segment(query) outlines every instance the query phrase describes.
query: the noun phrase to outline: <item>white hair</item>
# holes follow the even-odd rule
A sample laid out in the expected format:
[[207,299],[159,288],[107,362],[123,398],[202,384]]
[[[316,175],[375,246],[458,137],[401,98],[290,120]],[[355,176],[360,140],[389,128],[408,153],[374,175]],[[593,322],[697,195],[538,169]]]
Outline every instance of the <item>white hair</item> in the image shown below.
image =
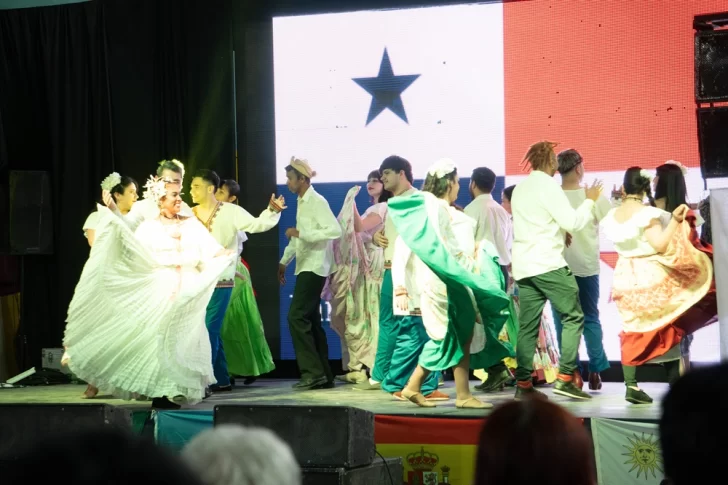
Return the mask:
[[271,431],[263,428],[247,427],[236,425],[221,425],[205,431],[193,438],[183,450],[182,456],[187,463],[198,475],[206,485],[300,485],[302,481],[300,468],[289,446]]

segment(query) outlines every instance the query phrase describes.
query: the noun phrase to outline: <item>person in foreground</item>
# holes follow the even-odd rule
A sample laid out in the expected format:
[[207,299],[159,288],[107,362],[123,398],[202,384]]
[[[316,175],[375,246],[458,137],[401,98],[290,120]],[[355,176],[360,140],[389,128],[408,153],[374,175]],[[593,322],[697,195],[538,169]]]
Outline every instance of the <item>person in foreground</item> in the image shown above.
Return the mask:
[[662,414],[659,425],[659,431],[666,481],[667,485],[683,485],[723,483],[725,473],[721,465],[725,457],[725,438],[728,433],[728,425],[725,419],[715,413],[728,408],[728,388],[724,385],[728,378],[728,364],[725,363],[704,368],[693,369],[674,383],[662,403]]
[[519,330],[517,340],[516,399],[532,396],[545,397],[534,388],[531,379],[534,350],[536,346],[543,309],[547,300],[561,317],[562,325],[561,354],[559,373],[553,393],[577,399],[591,399],[591,395],[584,392],[574,382],[577,354],[583,330],[584,317],[579,300],[579,290],[575,279],[564,258],[565,233],[574,233],[583,229],[593,218],[592,208],[602,192],[602,182],[596,181],[585,190],[586,198],[577,209],[573,209],[563,191],[553,177],[558,168],[558,162],[554,151],[555,143],[544,141],[531,145],[523,161],[530,166],[531,172],[526,179],[516,186],[511,203],[514,221],[513,272],[520,294]]
[[300,485],[302,481],[301,470],[290,447],[271,431],[263,428],[247,427],[236,425],[221,425],[205,431],[197,435],[187,444],[182,452],[182,457],[186,464],[199,475],[205,485]]
[[234,254],[224,250],[195,218],[181,216],[180,184],[153,176],[145,186],[144,199],[156,201],[159,213],[156,219],[147,219],[133,232],[114,212],[118,212],[109,193],[105,192],[104,199],[110,209],[102,208],[94,245],[69,306],[64,341],[66,352],[65,365],[82,380],[124,399],[142,396],[154,398],[153,405],[157,407],[178,407],[166,397],[179,397],[192,404],[204,398],[206,387],[214,382],[209,338],[205,326],[205,309],[220,276],[234,260]]
[[[488,367],[510,353],[496,337],[507,316],[507,309],[510,302],[505,292],[505,279],[498,262],[498,254],[495,247],[486,240],[475,243],[475,220],[452,207],[459,191],[459,181],[455,164],[450,159],[441,159],[429,169],[422,192],[405,197],[395,197],[389,200],[389,214],[398,232],[392,264],[392,279],[397,310],[420,311],[423,325],[429,337],[419,357],[419,363],[400,396],[422,407],[435,407],[421,392],[424,381],[434,372],[454,368],[457,408],[491,408],[492,404],[482,402],[472,396],[469,386],[469,369]],[[477,329],[481,335],[471,347]]]
[[296,226],[286,230],[286,236],[289,240],[278,266],[278,278],[281,285],[285,284],[286,266],[296,259],[296,281],[288,315],[288,321],[301,378],[293,387],[298,391],[334,386],[334,377],[329,365],[327,337],[323,328],[320,313],[321,295],[326,278],[336,270],[332,242],[341,236],[341,228],[328,203],[311,185],[311,180],[316,174],[307,161],[293,157],[289,166],[285,167],[288,189],[297,196]]
[[623,330],[620,335],[622,364],[626,388],[625,398],[629,403],[640,404],[651,403],[653,399],[638,387],[636,375],[637,366],[648,363],[664,363],[670,384],[679,378],[680,343],[685,336],[715,321],[717,306],[712,262],[709,255],[691,242],[691,225],[685,222],[689,209],[684,203],[675,208],[671,214],[655,207],[644,205],[645,199],[651,200],[651,175],[637,166],[625,171],[622,204],[609,212],[602,222],[605,235],[612,241],[619,256],[614,272],[612,295],[623,323]]
[[480,435],[476,461],[475,485],[505,485],[520,484],[557,485],[597,485],[593,444],[582,422],[559,405],[540,399],[530,399],[520,402],[510,402],[498,407],[486,420]]

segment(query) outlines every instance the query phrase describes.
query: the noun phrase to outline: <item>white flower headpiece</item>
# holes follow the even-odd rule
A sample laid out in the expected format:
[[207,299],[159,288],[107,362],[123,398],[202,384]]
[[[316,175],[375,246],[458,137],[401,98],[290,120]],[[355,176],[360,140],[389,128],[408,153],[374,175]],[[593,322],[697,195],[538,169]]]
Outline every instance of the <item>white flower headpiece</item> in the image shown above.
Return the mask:
[[436,177],[440,179],[455,171],[457,167],[456,166],[454,161],[450,159],[444,158],[439,160],[432,165],[428,171],[428,174]]
[[155,176],[150,176],[145,185],[144,186],[143,199],[152,199],[158,204],[162,197],[164,197],[167,193],[166,185],[174,182],[168,179]]
[[673,160],[669,160],[665,162],[665,164],[674,165],[680,168],[681,172],[682,172],[683,176],[686,176],[688,172],[688,168],[684,166],[681,162]]
[[109,175],[101,182],[101,186],[102,190],[110,192],[115,186],[121,184],[121,177],[119,173],[115,172]]
[[647,179],[650,183],[652,183],[653,177],[651,173],[647,170],[645,169],[641,169],[640,172],[640,177]]

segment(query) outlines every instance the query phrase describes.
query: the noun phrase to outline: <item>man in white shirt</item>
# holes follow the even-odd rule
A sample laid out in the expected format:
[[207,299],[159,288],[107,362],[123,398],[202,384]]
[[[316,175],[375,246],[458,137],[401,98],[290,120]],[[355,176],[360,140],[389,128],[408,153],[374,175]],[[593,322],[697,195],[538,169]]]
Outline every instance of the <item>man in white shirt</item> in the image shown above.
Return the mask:
[[[584,324],[583,335],[589,360],[589,374],[588,381],[590,390],[598,390],[602,386],[600,373],[610,367],[603,345],[603,333],[599,317],[599,310],[598,306],[600,293],[599,278],[600,269],[599,224],[611,209],[611,203],[604,195],[600,195],[593,206],[593,216],[584,229],[568,235],[564,257],[571,271],[574,275],[579,289],[579,297],[584,316]],[[576,210],[586,199],[585,189],[581,186],[585,171],[582,157],[576,150],[570,149],[560,152],[557,157],[558,170],[562,178],[562,188],[571,206]],[[556,310],[553,311],[555,329],[560,348],[561,346],[562,323]]]
[[285,284],[285,275],[286,267],[295,257],[296,261],[296,282],[288,316],[288,321],[301,378],[293,388],[297,390],[306,390],[325,387],[333,387],[334,377],[329,365],[327,337],[322,325],[320,310],[321,293],[325,283],[325,279],[335,271],[333,241],[341,237],[342,230],[326,199],[316,192],[311,184],[311,178],[316,175],[306,161],[293,157],[290,164],[286,167],[287,185],[291,192],[298,195],[297,204],[296,227],[287,229],[286,234],[290,244],[285,248],[278,270],[278,278],[281,285]]
[[[193,209],[194,215],[205,227],[219,244],[233,253],[238,250],[239,233],[243,231],[258,233],[267,231],[276,226],[280,218],[280,213],[285,207],[285,202],[282,196],[277,199],[272,196],[266,209],[256,218],[240,206],[219,201],[215,197],[220,184],[220,178],[214,171],[203,169],[197,171],[193,177],[190,190],[193,202],[197,204]],[[211,392],[223,392],[232,390],[221,332],[225,314],[227,310],[234,286],[236,264],[232,263],[221,276],[207,306],[205,319],[211,345],[212,364],[217,383],[209,387]]]
[[487,240],[495,246],[499,257],[499,263],[506,279],[508,282],[508,267],[511,261],[512,225],[510,214],[497,202],[493,199],[492,194],[496,180],[496,174],[487,167],[479,167],[474,170],[471,176],[470,193],[473,201],[464,208],[464,213],[477,221],[475,242]]
[[560,315],[563,324],[560,369],[553,393],[577,399],[592,398],[573,383],[578,349],[583,329],[584,318],[578,296],[579,291],[576,281],[563,256],[565,241],[564,232],[575,233],[585,227],[593,218],[592,209],[602,190],[601,182],[597,181],[586,190],[586,199],[575,212],[564,193],[553,177],[558,167],[553,143],[545,141],[532,145],[524,158],[532,170],[528,177],[516,186],[511,203],[514,223],[514,237],[512,259],[512,271],[519,288],[520,305],[516,376],[517,382],[516,399],[544,396],[533,388],[531,376],[541,317],[547,299]]
[[[373,242],[384,249],[384,271],[380,297],[379,322],[379,334],[374,366],[369,380],[356,385],[353,389],[362,390],[383,390],[391,394],[401,393],[416,367],[425,344],[429,339],[423,325],[420,308],[414,308],[406,315],[394,315],[394,293],[391,269],[395,243],[398,237],[397,229],[388,216],[384,222],[384,229],[374,234]],[[405,197],[418,191],[412,186],[413,178],[411,163],[399,156],[393,155],[384,160],[380,166],[380,174],[384,189],[392,192],[394,196]],[[447,400],[448,396],[437,391],[440,372],[433,372],[427,378],[422,386],[421,392],[429,400]]]

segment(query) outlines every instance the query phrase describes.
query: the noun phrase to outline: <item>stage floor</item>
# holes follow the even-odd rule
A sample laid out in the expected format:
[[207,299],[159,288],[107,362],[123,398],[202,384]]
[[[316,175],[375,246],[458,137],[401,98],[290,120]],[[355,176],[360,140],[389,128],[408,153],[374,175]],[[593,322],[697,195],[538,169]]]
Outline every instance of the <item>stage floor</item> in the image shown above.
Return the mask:
[[[454,408],[454,400],[438,403],[436,408],[422,409],[408,402],[399,401],[382,392],[354,390],[351,385],[338,383],[334,389],[299,392],[291,390],[293,380],[270,380],[262,379],[249,386],[238,385],[232,392],[216,394],[195,406],[183,406],[182,409],[211,410],[215,405],[226,404],[316,406],[329,405],[358,407],[380,415],[430,416],[461,418],[480,417],[488,414],[478,410],[462,410]],[[594,392],[592,401],[577,401],[554,395],[550,386],[540,387],[553,401],[563,406],[579,418],[603,418],[645,421],[657,421],[661,413],[661,400],[667,390],[667,385],[659,383],[645,383],[640,386],[656,400],[652,405],[631,405],[624,400],[624,385],[620,383],[604,383],[601,391]],[[150,402],[125,401],[106,396],[91,400],[80,399],[86,386],[78,385],[56,385],[8,389],[0,389],[0,403],[55,404],[106,403],[121,407],[144,409],[150,407]],[[504,392],[486,395],[475,391],[476,396],[497,405],[513,399],[514,389],[508,388]],[[454,383],[450,381],[439,389],[454,397]],[[479,384],[473,380],[472,385]]]

